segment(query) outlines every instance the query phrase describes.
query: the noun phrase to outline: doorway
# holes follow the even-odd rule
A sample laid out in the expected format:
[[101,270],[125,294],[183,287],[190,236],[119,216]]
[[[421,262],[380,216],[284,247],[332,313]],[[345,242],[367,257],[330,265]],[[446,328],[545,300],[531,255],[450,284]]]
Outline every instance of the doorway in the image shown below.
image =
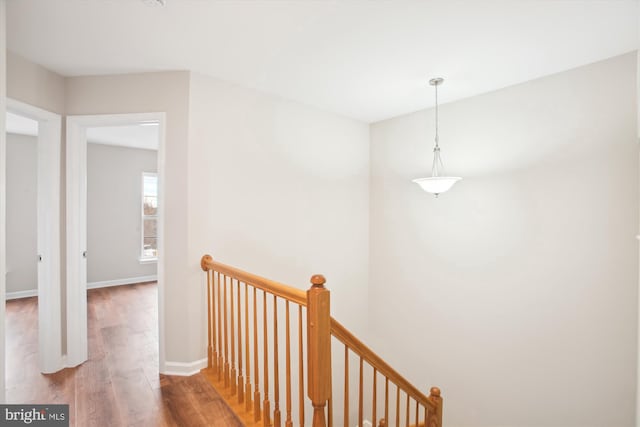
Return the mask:
[[[25,213],[24,218],[7,218],[3,225],[8,233],[8,226],[14,226],[23,220],[35,219],[35,238],[32,230],[21,242],[18,237],[13,241],[19,243],[23,253],[18,250],[10,254],[6,254],[9,269],[7,277],[10,285],[15,287],[13,296],[24,296],[28,294],[37,294],[38,299],[37,318],[38,366],[41,373],[54,373],[65,366],[62,351],[61,283],[60,256],[60,176],[61,116],[15,100],[7,99],[7,112],[10,118],[5,131],[29,133],[34,145],[33,152],[36,157],[31,166],[36,172],[36,177],[19,176],[20,171],[16,169],[16,178],[28,180],[35,185],[35,203],[29,204],[31,210],[35,207],[35,215]],[[22,141],[22,145],[12,147],[24,152],[28,142]],[[6,201],[11,204],[11,198]],[[15,283],[11,283],[15,277]]]
[[[142,197],[138,206],[140,210],[140,235],[138,241],[140,247],[139,258],[134,261],[140,264],[152,262],[157,264],[159,370],[163,371],[165,358],[164,345],[164,262],[163,239],[164,223],[163,202],[156,203],[163,200],[164,170],[164,143],[165,113],[137,113],[135,114],[120,114],[67,117],[67,148],[66,152],[67,176],[67,286],[66,294],[67,310],[67,366],[77,366],[88,359],[88,323],[87,310],[88,264],[93,272],[105,260],[95,256],[96,248],[89,252],[88,231],[88,153],[90,139],[94,142],[96,129],[109,130],[117,133],[116,128],[124,128],[154,126],[157,132],[157,186],[153,195],[149,194],[148,198]],[[138,184],[144,197],[145,180],[154,172],[140,173]],[[122,283],[111,283],[111,285],[125,284],[128,278],[114,278]],[[152,197],[155,197],[155,210],[150,208]],[[92,287],[98,287],[102,280],[92,282]],[[155,225],[150,226],[151,215]],[[94,199],[97,195],[92,193]]]

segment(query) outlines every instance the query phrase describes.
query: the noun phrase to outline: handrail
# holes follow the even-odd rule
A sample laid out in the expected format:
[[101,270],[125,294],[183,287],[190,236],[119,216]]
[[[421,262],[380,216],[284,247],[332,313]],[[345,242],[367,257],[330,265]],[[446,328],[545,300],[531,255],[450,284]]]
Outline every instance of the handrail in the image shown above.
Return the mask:
[[236,279],[270,293],[306,307],[307,303],[307,295],[305,291],[249,273],[231,266],[216,261],[209,255],[204,255],[201,260],[201,267],[204,272],[211,270],[224,274],[229,277]]
[[[262,427],[281,427],[281,416],[286,413],[286,427],[292,427],[291,374],[290,303],[298,304],[298,351],[300,374],[297,380],[299,388],[300,425],[304,425],[304,387],[306,377],[307,397],[313,406],[312,427],[323,427],[333,425],[331,343],[333,336],[345,346],[344,375],[345,383],[344,406],[345,425],[349,425],[349,351],[359,356],[359,369],[358,406],[359,425],[363,426],[363,362],[373,367],[372,416],[375,427],[386,427],[388,412],[388,386],[390,382],[396,386],[395,411],[396,425],[400,415],[400,392],[406,393],[406,425],[409,426],[409,403],[415,401],[415,423],[411,427],[442,427],[442,399],[439,388],[432,387],[428,396],[420,391],[330,315],[330,292],[325,286],[325,278],[321,275],[311,276],[311,287],[306,291],[264,278],[216,261],[208,254],[201,258],[201,267],[207,274],[208,372],[220,386],[230,391],[230,398],[236,398],[245,410],[245,422],[254,423],[262,420]],[[376,380],[380,374],[385,378],[384,415],[377,426]],[[284,308],[285,358],[279,356],[279,344],[278,306]],[[279,396],[280,367],[283,362],[285,367],[286,398],[284,412],[280,411]],[[424,420],[421,424],[418,419],[420,405],[424,411]],[[306,324],[306,351],[302,341],[304,324]],[[270,371],[274,382],[273,395],[269,386]],[[247,393],[238,392],[242,387],[243,380]],[[303,355],[306,356],[306,375],[304,371]],[[261,290],[265,293],[258,298],[257,290]],[[250,347],[250,334],[253,335],[253,346]],[[260,384],[265,392],[261,399]],[[244,365],[242,357],[243,352],[247,356]],[[251,401],[252,382],[255,387]],[[265,363],[259,364],[259,358],[263,358]],[[253,352],[253,364],[249,355]],[[237,361],[235,348],[237,338]],[[273,348],[268,344],[273,339]],[[302,314],[306,306],[306,315]],[[278,298],[285,300],[278,303]]]
[[[434,410],[437,409],[437,405],[428,397],[421,392],[400,374],[362,342],[354,335],[335,319],[331,316],[331,334],[352,350],[352,351],[360,356],[379,372],[405,391],[411,394],[411,397],[423,405],[427,405]],[[432,387],[430,391],[433,396],[440,396],[440,390],[436,387]]]

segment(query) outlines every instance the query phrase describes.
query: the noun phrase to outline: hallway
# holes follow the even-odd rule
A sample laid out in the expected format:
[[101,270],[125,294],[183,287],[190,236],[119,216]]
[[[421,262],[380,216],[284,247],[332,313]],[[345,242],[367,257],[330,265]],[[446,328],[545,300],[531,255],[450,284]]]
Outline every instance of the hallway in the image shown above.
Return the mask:
[[37,297],[6,301],[7,337],[7,403],[70,403],[71,426],[85,427],[118,426],[238,426],[242,425],[201,373],[188,378],[158,375],[157,290],[155,282],[132,285],[88,290],[89,360],[80,366],[49,375],[39,374],[37,364]]

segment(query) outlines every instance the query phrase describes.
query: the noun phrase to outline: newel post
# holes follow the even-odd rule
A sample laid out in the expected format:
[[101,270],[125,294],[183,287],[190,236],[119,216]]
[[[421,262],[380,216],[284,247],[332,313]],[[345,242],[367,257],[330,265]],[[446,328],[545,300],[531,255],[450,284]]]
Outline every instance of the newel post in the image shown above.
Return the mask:
[[213,290],[213,279],[212,274],[209,273],[209,269],[207,263],[213,261],[211,255],[206,254],[202,256],[200,265],[202,270],[207,273],[207,313],[208,337],[207,358],[208,362],[207,367],[212,368],[215,361],[213,352],[212,339],[212,302],[211,298]]
[[314,275],[311,279],[312,286],[307,292],[307,329],[308,351],[308,396],[312,402],[314,410],[312,427],[326,427],[325,407],[331,396],[331,334],[330,311],[330,291],[324,287],[326,280],[322,275]]
[[441,392],[438,387],[432,387],[430,390],[430,394],[428,397],[429,401],[431,401],[435,407],[435,411],[429,411],[429,415],[427,427],[442,427],[442,418],[443,410]]

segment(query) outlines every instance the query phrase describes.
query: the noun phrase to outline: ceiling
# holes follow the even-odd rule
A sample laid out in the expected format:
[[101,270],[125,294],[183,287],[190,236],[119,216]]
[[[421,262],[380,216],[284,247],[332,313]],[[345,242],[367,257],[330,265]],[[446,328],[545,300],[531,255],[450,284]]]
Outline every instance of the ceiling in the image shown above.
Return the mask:
[[[159,128],[157,123],[146,123],[148,124],[123,126],[93,127],[87,129],[87,141],[91,143],[119,146],[152,150],[157,150],[159,142]],[[36,136],[38,133],[38,121],[8,112],[7,111],[6,116],[6,132],[16,134]]]
[[475,95],[590,63],[638,49],[638,0],[451,0],[441,1],[339,0],[255,0],[237,1],[215,0],[166,0],[166,6],[150,6],[151,0],[17,0],[7,2],[8,48],[65,76],[184,69],[199,72],[368,122],[376,121],[433,106],[433,91],[426,83],[430,77],[441,76],[446,79],[439,98],[445,102]]

